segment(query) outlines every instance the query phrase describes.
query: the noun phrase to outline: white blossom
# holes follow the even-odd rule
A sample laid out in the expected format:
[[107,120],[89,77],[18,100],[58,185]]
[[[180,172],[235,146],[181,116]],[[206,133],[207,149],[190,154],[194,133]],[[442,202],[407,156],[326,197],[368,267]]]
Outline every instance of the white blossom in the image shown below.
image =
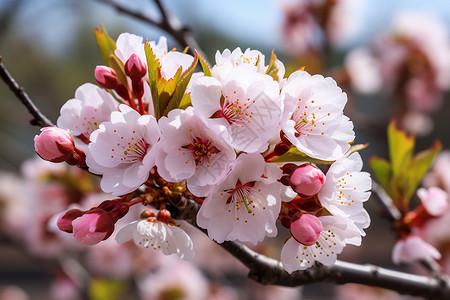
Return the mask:
[[175,225],[171,225],[158,221],[141,220],[132,222],[126,225],[117,232],[116,239],[117,243],[123,243],[131,239],[132,239],[136,245],[142,248],[150,248],[156,250],[161,250],[166,255],[175,254],[184,259],[191,260],[193,259],[195,255],[192,241],[185,231]]

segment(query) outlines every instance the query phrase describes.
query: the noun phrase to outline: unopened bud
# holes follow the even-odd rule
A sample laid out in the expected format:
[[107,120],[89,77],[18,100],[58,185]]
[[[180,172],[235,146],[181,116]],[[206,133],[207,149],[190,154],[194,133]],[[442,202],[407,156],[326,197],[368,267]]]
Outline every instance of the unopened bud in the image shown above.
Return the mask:
[[295,240],[304,245],[309,246],[314,245],[323,230],[323,226],[320,220],[315,216],[311,214],[305,213],[300,213],[298,218],[291,223],[290,227],[290,231]]
[[95,78],[99,85],[104,88],[107,89],[113,89],[115,90],[120,85],[120,81],[114,69],[111,68],[106,66],[97,66],[95,70]]
[[143,211],[140,216],[141,219],[144,219],[151,218],[155,217],[155,214],[153,210],[152,209],[148,209],[144,211]]
[[146,66],[141,60],[138,55],[134,54],[133,53],[127,61],[126,61],[124,69],[125,69],[125,74],[131,78],[133,82],[139,82],[145,76],[147,72],[147,68]]
[[115,221],[110,214],[102,209],[94,208],[87,212],[81,217],[76,219],[72,222],[74,235],[77,240],[87,245],[93,245],[98,243],[110,236],[114,230]]
[[65,161],[72,158],[75,151],[75,147],[73,138],[67,131],[57,127],[45,127],[41,129],[41,134],[34,137],[35,149],[36,152],[42,159],[56,163]]
[[72,233],[73,231],[72,221],[79,217],[83,215],[82,211],[78,209],[71,209],[66,212],[62,214],[58,217],[57,223],[57,227],[62,231],[69,232],[67,233]]
[[162,209],[158,212],[157,216],[157,220],[164,223],[169,224],[173,224],[175,223],[172,217],[171,218],[171,213],[166,209]]
[[298,167],[291,175],[290,179],[291,187],[299,194],[305,196],[310,196],[314,195],[318,193],[325,182],[326,178],[323,172],[318,168],[310,164],[305,164]]

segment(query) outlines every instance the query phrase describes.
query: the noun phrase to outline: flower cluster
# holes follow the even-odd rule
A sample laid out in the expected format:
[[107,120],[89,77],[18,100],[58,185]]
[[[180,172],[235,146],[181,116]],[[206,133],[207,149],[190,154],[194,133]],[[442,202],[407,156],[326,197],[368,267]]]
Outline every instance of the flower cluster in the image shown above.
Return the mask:
[[[333,79],[297,70],[286,78],[283,64],[273,53],[267,66],[263,54],[256,50],[226,50],[216,54],[216,64],[210,68],[203,58],[174,50],[168,51],[165,37],[156,42],[143,42],[143,38],[130,34],[121,34],[115,43],[106,33],[96,31],[97,40],[106,65],[96,67],[95,77],[99,86],[87,83],[79,87],[73,98],[63,106],[57,123],[59,128],[45,128],[46,138],[56,145],[50,148],[38,146],[43,135],[36,137],[36,152],[46,160],[72,162],[76,156],[79,167],[86,164],[90,172],[101,176],[101,189],[119,198],[105,202],[87,211],[73,209],[60,216],[57,224],[61,230],[74,233],[76,238],[87,245],[97,243],[112,235],[116,221],[125,215],[129,207],[138,204],[146,206],[141,218],[127,225],[118,232],[115,239],[121,243],[132,239],[140,247],[160,249],[166,254],[174,254],[189,259],[193,257],[192,241],[171,216],[171,208],[182,209],[188,200],[200,204],[196,223],[207,231],[209,237],[219,243],[236,240],[253,244],[277,235],[277,219],[290,230],[292,236],[283,247],[281,261],[288,272],[309,267],[316,261],[330,266],[347,244],[359,245],[370,220],[362,204],[368,199],[371,182],[368,173],[361,172],[362,160],[351,144],[355,138],[353,123],[342,113],[348,99]],[[331,165],[325,175],[319,168],[320,164]],[[199,61],[203,72],[193,73]],[[158,210],[156,215],[148,206]]]
[[[370,45],[352,49],[346,59],[345,67],[352,87],[358,92],[366,94],[377,92],[385,93],[396,99],[401,99],[397,114],[406,129],[417,134],[425,135],[432,130],[434,121],[428,116],[442,108],[444,101],[444,92],[450,90],[450,44],[448,40],[449,33],[446,24],[434,16],[424,12],[418,13],[404,12],[396,15],[388,32],[382,34]],[[419,18],[421,22],[417,22]]]

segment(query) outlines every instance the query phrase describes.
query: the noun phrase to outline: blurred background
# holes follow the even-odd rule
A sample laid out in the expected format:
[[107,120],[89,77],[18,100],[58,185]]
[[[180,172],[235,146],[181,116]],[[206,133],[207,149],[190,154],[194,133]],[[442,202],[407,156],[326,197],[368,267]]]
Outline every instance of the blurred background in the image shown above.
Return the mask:
[[[345,112],[354,123],[358,142],[371,144],[361,154],[369,171],[367,161],[373,155],[387,158],[386,128],[391,119],[396,118],[401,127],[415,134],[417,150],[427,149],[437,139],[441,141],[444,149],[450,148],[450,100],[450,6],[446,0],[425,1],[415,0],[378,1],[372,0],[274,0],[248,1],[162,0],[168,11],[190,28],[210,63],[214,63],[215,52],[238,47],[256,49],[265,54],[267,64],[272,49],[285,64],[288,75],[303,65],[309,73],[333,77],[350,98]],[[58,207],[48,199],[48,194],[60,197],[61,189],[67,190],[69,181],[79,197],[90,195],[98,189],[96,180],[64,166],[53,167],[34,161],[33,139],[40,129],[29,124],[31,116],[4,84],[0,84],[0,299],[203,299],[274,299],[281,296],[290,299],[363,299],[361,295],[367,295],[366,299],[401,299],[396,293],[352,285],[341,287],[325,284],[316,284],[296,289],[263,287],[246,279],[246,269],[202,237],[198,236],[202,248],[196,265],[168,261],[153,252],[150,258],[127,247],[118,248],[107,243],[96,250],[78,249],[70,243],[64,244],[43,226]],[[123,32],[130,32],[155,41],[164,33],[150,25],[119,12],[109,5],[90,0],[1,0],[0,5],[0,53],[3,63],[43,113],[56,123],[60,107],[73,96],[77,87],[86,82],[95,83],[94,72],[95,66],[103,63],[95,42],[94,29],[103,24],[113,39]],[[368,201],[367,208],[373,221],[361,248],[349,246],[339,258],[353,262],[372,263],[393,268],[390,255],[396,237],[390,232],[391,225],[380,216],[380,208],[376,201]],[[156,20],[160,18],[157,8],[151,0],[124,1],[117,1]],[[199,295],[183,286],[169,289],[165,296],[152,296],[157,287],[152,282],[174,281],[176,277],[204,293]],[[277,241],[268,241],[260,250],[277,257],[279,251]],[[434,237],[435,247],[444,252],[448,250],[449,239]],[[424,272],[420,265],[410,268],[394,266],[401,270]],[[165,271],[175,264],[185,276]],[[78,275],[89,280],[87,292],[85,282],[75,282]],[[42,206],[53,206],[53,210],[41,214]],[[169,37],[169,48],[180,47]],[[110,270],[104,266],[114,263],[116,270]],[[100,262],[100,266],[92,267],[93,261]],[[450,181],[441,177],[440,184]],[[73,182],[85,184],[74,187]],[[120,265],[134,265],[127,269]],[[50,246],[49,237],[56,245]]]

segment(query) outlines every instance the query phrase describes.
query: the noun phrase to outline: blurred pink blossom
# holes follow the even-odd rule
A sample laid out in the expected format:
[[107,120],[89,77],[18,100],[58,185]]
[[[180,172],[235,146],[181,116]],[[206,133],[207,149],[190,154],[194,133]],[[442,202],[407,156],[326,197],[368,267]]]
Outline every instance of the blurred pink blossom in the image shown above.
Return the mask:
[[421,260],[425,260],[430,258],[439,259],[442,257],[438,250],[428,243],[424,241],[421,237],[411,234],[397,241],[392,251],[392,259],[395,264],[406,263],[410,263],[414,261]]

